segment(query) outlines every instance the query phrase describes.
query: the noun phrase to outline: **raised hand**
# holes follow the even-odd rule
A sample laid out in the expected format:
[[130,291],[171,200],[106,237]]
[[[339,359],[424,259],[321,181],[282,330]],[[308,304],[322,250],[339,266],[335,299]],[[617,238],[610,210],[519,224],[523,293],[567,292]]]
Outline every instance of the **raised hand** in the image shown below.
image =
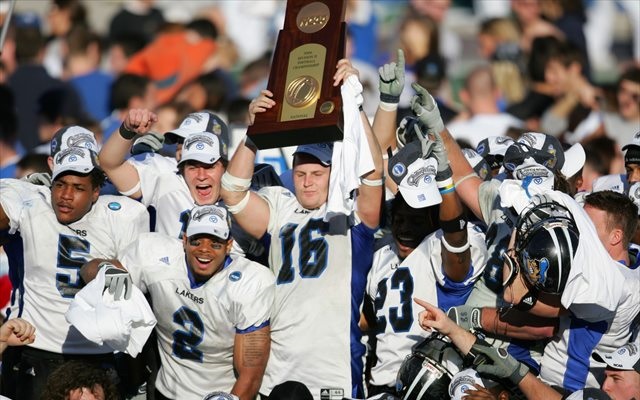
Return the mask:
[[413,96],[410,102],[411,109],[414,113],[427,128],[427,133],[438,134],[444,130],[444,124],[440,114],[439,110],[435,101],[428,91],[415,82],[412,84],[412,88],[418,93]]
[[425,308],[425,310],[419,313],[419,325],[426,331],[430,331],[435,328],[440,333],[444,335],[450,335],[452,331],[458,327],[441,309],[423,300],[414,297],[414,301],[419,305]]
[[384,65],[379,68],[379,79],[380,101],[387,103],[398,104],[405,82],[405,62],[403,50],[399,49],[397,51],[397,62],[392,62]]
[[276,103],[272,98],[274,94],[270,91],[265,89],[261,91],[259,96],[251,101],[249,105],[249,111],[250,121],[249,125],[253,125],[256,113],[261,113],[266,111],[272,108]]
[[151,127],[158,119],[156,114],[146,109],[130,109],[127,114],[123,122],[123,126],[126,130],[136,134],[145,134],[150,131]]

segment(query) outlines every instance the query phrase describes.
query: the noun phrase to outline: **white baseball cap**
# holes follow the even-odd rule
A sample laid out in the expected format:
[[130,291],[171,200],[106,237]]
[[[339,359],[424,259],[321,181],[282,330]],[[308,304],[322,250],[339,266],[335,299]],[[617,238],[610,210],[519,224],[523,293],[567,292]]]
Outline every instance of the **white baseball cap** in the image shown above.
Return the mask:
[[606,353],[601,351],[597,351],[592,354],[594,360],[607,364],[609,367],[620,370],[626,370],[640,372],[640,347],[638,343],[629,343],[610,353]]
[[475,390],[474,384],[477,384],[485,388],[483,381],[479,375],[478,372],[470,368],[457,372],[453,377],[449,385],[449,394],[452,400],[461,400],[465,394],[468,389]]
[[409,143],[389,160],[389,175],[397,185],[402,196],[409,206],[416,208],[422,208],[441,203],[442,199],[435,180],[438,164],[434,158],[421,158],[421,145],[419,141],[415,141]]
[[326,166],[330,166],[331,164],[333,152],[333,143],[317,143],[315,144],[306,144],[298,146],[293,154],[294,156],[301,153],[308,154],[316,158],[320,161],[322,165]]
[[60,129],[55,133],[50,143],[50,155],[55,156],[59,151],[64,150],[70,147],[83,147],[96,152],[100,149],[99,148],[94,133],[83,127],[75,125],[67,126]]
[[227,211],[224,207],[213,205],[207,205],[203,206],[196,206],[191,210],[185,236],[189,237],[200,234],[211,235],[223,240],[229,239],[230,235],[230,224]]
[[71,147],[60,151],[54,156],[54,160],[52,174],[52,180],[55,180],[61,174],[69,171],[84,174],[88,174],[95,168],[99,167],[96,153],[84,147]]
[[207,164],[213,164],[221,158],[221,147],[219,138],[217,135],[207,132],[199,132],[188,135],[183,144],[181,158],[178,164],[179,165],[189,160],[201,162]]

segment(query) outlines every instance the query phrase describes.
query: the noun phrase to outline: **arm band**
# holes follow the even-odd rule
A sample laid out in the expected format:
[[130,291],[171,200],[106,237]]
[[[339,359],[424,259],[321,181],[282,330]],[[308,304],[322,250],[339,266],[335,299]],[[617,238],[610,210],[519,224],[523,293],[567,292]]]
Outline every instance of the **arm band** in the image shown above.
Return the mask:
[[370,180],[363,178],[361,179],[361,183],[364,185],[374,187],[383,186],[384,184],[384,177],[382,177],[379,179]]
[[534,307],[538,300],[538,291],[534,288],[533,288],[527,292],[518,304],[515,305],[514,308],[521,311],[526,312],[530,311]]
[[119,129],[119,133],[122,138],[126,140],[130,140],[137,135],[136,134],[136,133],[126,128],[124,122],[120,125]]
[[227,203],[227,210],[232,214],[237,214],[244,210],[249,202],[251,192],[249,191],[248,190],[242,200],[238,203],[234,205],[228,205]]
[[453,179],[449,177],[441,181],[437,181],[436,183],[438,188],[441,189],[445,188],[452,187],[454,186],[453,181]]
[[462,246],[458,247],[454,247],[449,244],[444,237],[445,236],[442,236],[441,241],[445,248],[445,249],[451,253],[458,254],[462,253],[471,247],[467,237],[467,242]]
[[478,173],[473,172],[461,178],[455,183],[455,187],[457,187],[466,180],[471,178],[474,177],[480,177],[476,174]]
[[124,196],[130,196],[136,193],[141,187],[141,183],[139,179],[137,183],[132,189],[122,192],[121,190],[119,193]]
[[225,172],[222,177],[221,184],[222,188],[228,191],[233,192],[241,192],[248,191],[250,187],[251,182],[251,178],[239,178],[232,175],[228,172]]
[[440,226],[444,233],[455,233],[460,232],[465,230],[467,222],[465,218],[464,219],[464,214],[460,214],[459,216],[451,220],[443,221],[442,219],[440,222]]
[[392,103],[381,101],[379,104],[379,108],[384,111],[391,112],[396,111],[398,107],[398,104],[396,103]]

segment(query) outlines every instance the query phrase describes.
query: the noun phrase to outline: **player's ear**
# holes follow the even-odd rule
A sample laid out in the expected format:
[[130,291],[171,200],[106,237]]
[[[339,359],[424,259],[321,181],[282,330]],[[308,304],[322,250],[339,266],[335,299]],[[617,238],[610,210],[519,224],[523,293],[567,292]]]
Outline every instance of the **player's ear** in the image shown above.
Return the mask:
[[229,238],[225,246],[225,251],[227,255],[230,254],[233,244],[233,239]]

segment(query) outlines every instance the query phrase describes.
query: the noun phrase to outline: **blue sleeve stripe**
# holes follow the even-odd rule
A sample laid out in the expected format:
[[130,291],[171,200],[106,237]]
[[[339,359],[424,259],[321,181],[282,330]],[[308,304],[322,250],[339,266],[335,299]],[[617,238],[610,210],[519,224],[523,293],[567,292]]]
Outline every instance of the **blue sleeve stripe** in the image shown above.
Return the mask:
[[563,381],[563,388],[571,391],[575,391],[584,388],[589,372],[591,355],[604,334],[608,328],[608,322],[602,321],[591,323],[571,316],[570,332],[569,336],[567,354],[568,358],[565,375]]
[[517,360],[527,365],[537,376],[540,372],[540,364],[534,360],[531,356],[530,347],[534,345],[536,342],[520,340],[513,339],[507,348],[507,352]]
[[236,328],[236,334],[245,334],[253,332],[261,329],[265,327],[270,325],[270,320],[266,320],[261,324],[257,326],[250,326],[249,328],[242,330]]

